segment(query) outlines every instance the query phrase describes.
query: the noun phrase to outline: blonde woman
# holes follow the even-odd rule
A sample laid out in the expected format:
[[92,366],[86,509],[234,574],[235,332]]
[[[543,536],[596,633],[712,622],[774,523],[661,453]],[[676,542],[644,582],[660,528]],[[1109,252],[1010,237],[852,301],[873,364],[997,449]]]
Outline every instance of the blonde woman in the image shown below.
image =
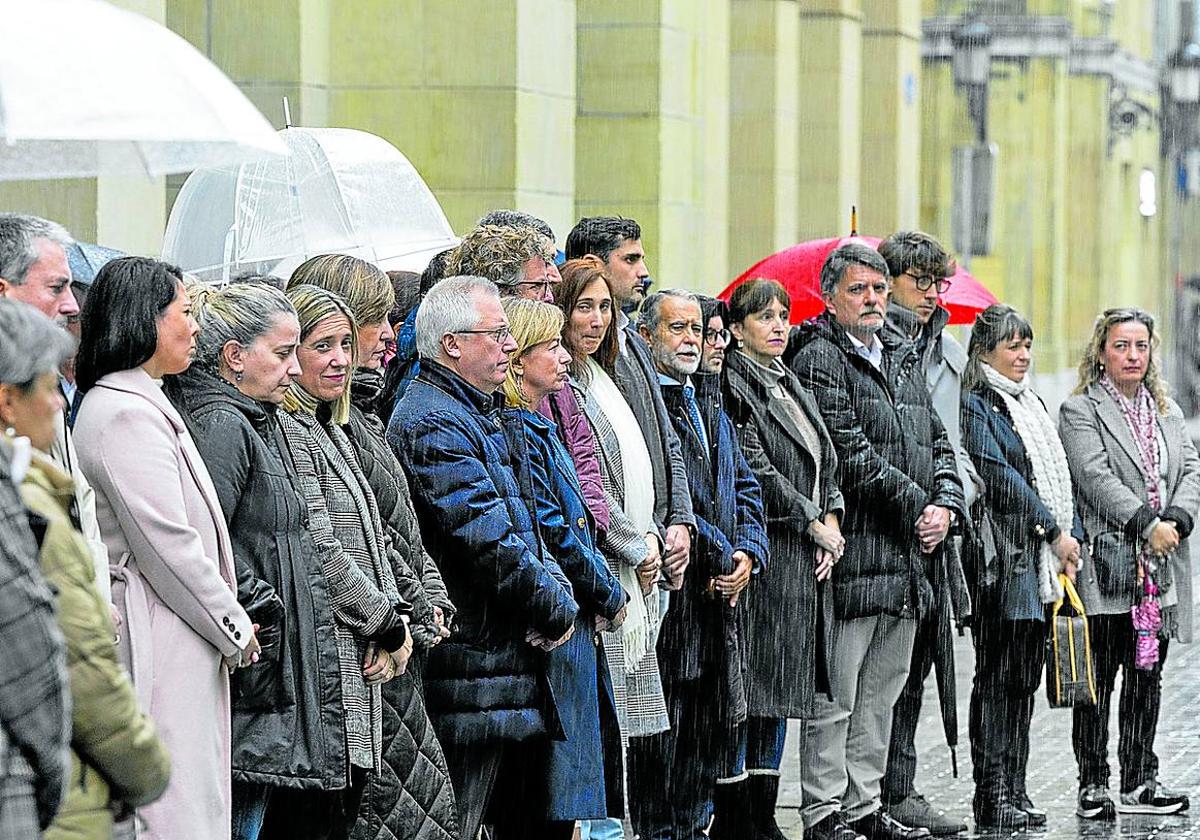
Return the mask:
[[[1082,570],[1080,592],[1088,612],[1096,666],[1098,704],[1074,710],[1073,741],[1081,780],[1077,813],[1083,818],[1112,819],[1115,812],[1169,814],[1188,810],[1188,796],[1171,791],[1157,780],[1158,760],[1153,748],[1161,699],[1161,674],[1170,638],[1186,643],[1192,640],[1192,595],[1191,562],[1187,541],[1200,503],[1200,459],[1188,433],[1180,407],[1168,397],[1157,357],[1158,339],[1154,317],[1138,308],[1107,309],[1099,318],[1080,366],[1078,387],[1059,409],[1060,433],[1075,484],[1076,503],[1091,543],[1091,563]],[[1115,805],[1108,793],[1108,726],[1111,698],[1118,669],[1122,672],[1119,723],[1120,798]],[[1139,642],[1131,610],[1148,592],[1156,595],[1162,608],[1162,627]]]
[[505,298],[504,307],[516,349],[511,353],[504,390],[511,418],[520,432],[516,447],[529,467],[532,495],[543,540],[571,584],[580,608],[571,640],[549,653],[547,674],[567,740],[552,742],[547,770],[549,800],[546,814],[552,833],[568,839],[575,821],[621,815],[620,754],[604,754],[603,746],[619,743],[615,706],[604,648],[593,643],[596,630],[618,628],[625,619],[627,595],[595,545],[595,530],[573,462],[558,435],[554,423],[533,408],[549,395],[567,386],[570,355],[561,344],[562,311],[549,303],[520,298]]
[[298,800],[288,815],[294,836],[347,837],[353,828],[366,784],[380,770],[383,741],[380,685],[403,673],[413,646],[407,629],[409,606],[399,597],[387,554],[387,543],[373,494],[342,428],[349,414],[351,372],[355,356],[356,323],[350,310],[338,295],[302,284],[287,292],[299,320],[299,373],[282,402],[281,429],[297,472],[309,515],[309,530],[321,558],[336,620],[333,626],[339,660],[346,743],[347,787],[332,797],[309,796]]

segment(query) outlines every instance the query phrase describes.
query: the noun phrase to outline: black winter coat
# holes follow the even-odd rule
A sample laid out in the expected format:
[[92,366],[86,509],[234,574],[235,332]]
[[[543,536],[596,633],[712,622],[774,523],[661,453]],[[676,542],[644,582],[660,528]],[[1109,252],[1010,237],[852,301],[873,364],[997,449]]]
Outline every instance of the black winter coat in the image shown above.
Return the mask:
[[760,485],[744,459],[733,425],[722,408],[718,377],[698,374],[692,378],[706,440],[701,440],[690,420],[681,383],[662,384],[662,393],[668,413],[679,438],[687,470],[697,532],[692,544],[692,558],[681,589],[672,596],[670,607],[663,619],[657,650],[663,682],[698,679],[703,670],[720,669],[721,708],[733,723],[745,718],[744,651],[737,614],[745,610],[743,602],[732,608],[724,598],[707,592],[709,580],[734,570],[733,552],[741,550],[751,557],[756,567],[765,567],[769,556]]
[[[809,523],[830,513],[844,516],[843,497],[836,483],[837,458],[813,396],[803,389],[791,371],[784,368],[781,383],[805,413],[823,441],[820,453],[810,452],[795,421],[769,393],[767,385],[742,353],[730,352],[725,363],[726,408],[735,425],[744,456],[761,485],[771,559],[753,580],[743,596],[743,625],[749,652],[748,703],[750,715],[770,717],[810,717],[817,690],[829,694],[828,667],[831,651],[832,602],[829,582],[817,582],[815,575],[815,545],[807,531]],[[819,466],[821,481],[816,493],[811,493]]]
[[845,496],[847,512],[842,524],[847,549],[832,575],[835,615],[844,620],[884,614],[915,619],[932,607],[937,557],[922,554],[915,527],[927,504],[943,506],[964,517],[964,499],[953,448],[931,402],[915,346],[886,329],[878,334],[883,346],[882,372],[856,351],[846,330],[826,313],[793,329],[785,357],[803,385],[814,394],[839,458],[838,482]]
[[[172,396],[189,420],[190,431],[210,473],[226,517],[239,573],[239,600],[249,597],[261,603],[264,582],[282,599],[281,642],[274,657],[266,646],[260,662],[231,674],[233,703],[232,726],[232,763],[234,779],[285,787],[333,789],[346,787],[346,756],[338,657],[333,635],[334,617],[319,557],[307,531],[308,510],[294,479],[294,471],[272,407],[252,400],[212,374],[194,368],[175,380]],[[247,574],[260,585],[247,584]]]

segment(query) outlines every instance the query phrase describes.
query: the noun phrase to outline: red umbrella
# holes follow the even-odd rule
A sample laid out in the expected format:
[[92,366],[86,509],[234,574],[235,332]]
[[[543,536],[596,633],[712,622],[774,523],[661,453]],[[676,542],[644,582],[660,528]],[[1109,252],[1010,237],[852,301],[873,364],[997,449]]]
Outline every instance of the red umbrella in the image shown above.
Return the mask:
[[[782,250],[760,261],[746,271],[717,296],[727,302],[734,289],[747,279],[761,277],[777,280],[785,287],[791,299],[790,322],[796,324],[822,313],[825,307],[820,295],[819,277],[821,268],[828,255],[839,246],[852,242],[877,247],[881,239],[868,236],[851,236],[806,241]],[[959,266],[951,279],[951,287],[940,297],[940,302],[950,313],[950,324],[971,324],[980,312],[998,300],[985,287]]]

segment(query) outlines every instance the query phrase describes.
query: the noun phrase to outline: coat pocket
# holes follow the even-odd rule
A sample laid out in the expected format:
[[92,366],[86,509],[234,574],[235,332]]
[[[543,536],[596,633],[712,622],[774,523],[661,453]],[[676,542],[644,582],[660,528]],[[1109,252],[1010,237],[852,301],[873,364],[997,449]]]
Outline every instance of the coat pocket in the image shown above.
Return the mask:
[[1136,584],[1136,558],[1139,547],[1121,531],[1108,531],[1098,534],[1093,538],[1091,546],[1091,557],[1094,564],[1097,584],[1102,594],[1107,597],[1128,597],[1132,599]]

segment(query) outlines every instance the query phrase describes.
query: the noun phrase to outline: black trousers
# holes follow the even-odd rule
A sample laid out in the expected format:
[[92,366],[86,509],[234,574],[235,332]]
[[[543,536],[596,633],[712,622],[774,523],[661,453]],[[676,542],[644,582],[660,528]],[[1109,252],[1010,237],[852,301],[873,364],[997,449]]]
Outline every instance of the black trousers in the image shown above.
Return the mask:
[[1072,740],[1078,766],[1080,786],[1096,785],[1107,786],[1110,775],[1108,760],[1108,724],[1117,670],[1123,671],[1118,710],[1119,741],[1118,754],[1120,769],[1121,792],[1128,792],[1156,777],[1159,762],[1153,748],[1160,711],[1162,666],[1166,661],[1168,642],[1160,639],[1160,660],[1153,670],[1139,670],[1134,665],[1135,634],[1130,614],[1089,616],[1089,630],[1095,661],[1098,705],[1074,708]]
[[730,728],[722,718],[720,684],[715,674],[709,671],[696,680],[674,681],[663,685],[671,727],[668,731],[650,736],[630,738],[628,750],[629,810],[633,827],[641,840],[703,840],[709,816],[708,809],[728,744]]
[[351,769],[349,786],[342,790],[328,791],[275,787],[270,788],[266,814],[258,840],[293,840],[297,838],[319,838],[323,840],[344,840],[349,837],[354,827],[367,780],[369,771],[356,767]]
[[996,618],[996,612],[983,603],[971,628],[976,661],[969,713],[969,724],[976,805],[995,805],[1009,797],[1016,798],[1025,795],[1030,732],[1035,696],[1042,679],[1045,663],[1046,624],[1036,620],[1007,620]]
[[452,784],[457,798],[461,838],[475,838],[484,822],[492,825],[494,840],[569,840],[573,832],[574,822],[545,820],[546,772],[545,768],[546,742],[540,739],[528,742],[493,742],[458,744],[442,742]]
[[885,807],[899,803],[913,793],[917,764],[915,736],[921,714],[925,683],[933,667],[939,623],[947,618],[941,614],[931,613],[923,617],[918,623],[908,678],[894,707],[886,770],[881,783],[881,798]]

